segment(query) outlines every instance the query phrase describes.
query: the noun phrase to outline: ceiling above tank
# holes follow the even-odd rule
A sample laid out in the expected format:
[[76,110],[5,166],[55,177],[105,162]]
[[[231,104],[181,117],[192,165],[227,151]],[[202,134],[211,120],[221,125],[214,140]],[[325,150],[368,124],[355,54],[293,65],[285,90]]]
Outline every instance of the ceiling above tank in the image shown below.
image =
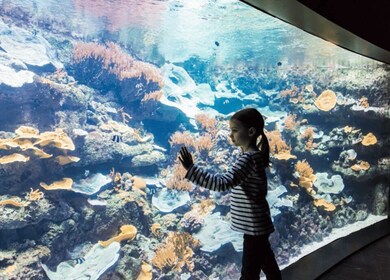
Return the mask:
[[390,21],[387,16],[390,14],[390,5],[387,0],[372,0],[368,2],[364,1],[346,0],[341,1],[323,0],[245,0],[244,2],[258,9],[295,26],[305,31],[351,51],[385,63],[390,64],[390,41],[387,34],[390,29]]

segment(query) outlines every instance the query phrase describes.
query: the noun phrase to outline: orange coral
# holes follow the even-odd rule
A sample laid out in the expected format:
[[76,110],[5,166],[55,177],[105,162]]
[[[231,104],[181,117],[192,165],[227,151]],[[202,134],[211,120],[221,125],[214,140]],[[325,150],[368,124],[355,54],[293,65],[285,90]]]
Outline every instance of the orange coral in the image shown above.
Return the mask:
[[311,149],[313,146],[314,133],[314,129],[313,127],[309,127],[308,126],[301,136],[303,139],[307,139],[306,145],[305,148],[307,150],[311,150]]
[[137,233],[137,229],[132,225],[125,225],[121,226],[119,235],[116,236],[106,241],[99,241],[99,244],[104,247],[110,246],[109,245],[113,242],[120,242],[124,240],[133,240],[135,237]]
[[370,164],[368,162],[364,161],[360,161],[356,164],[355,164],[352,166],[351,167],[352,170],[358,172],[362,170],[365,171],[369,169],[370,168]]
[[156,82],[161,87],[163,86],[163,82],[161,74],[158,68],[148,63],[134,60],[130,55],[121,50],[120,46],[114,43],[110,42],[103,45],[96,43],[78,43],[74,46],[73,55],[74,61],[77,63],[85,60],[91,58],[102,61],[103,69],[107,70],[110,73],[114,74],[120,81],[128,78],[139,78],[143,77],[148,81]]
[[196,138],[194,145],[197,151],[200,152],[207,152],[211,150],[213,146],[212,138],[210,134],[206,134],[201,136],[197,139]]
[[163,95],[163,91],[159,90],[160,91],[156,91],[149,93],[145,94],[142,100],[141,101],[141,102],[152,101],[156,101],[160,100]]
[[266,132],[266,135],[268,139],[271,153],[276,159],[283,160],[287,160],[292,158],[296,158],[296,156],[290,154],[292,148],[288,146],[282,138],[281,132],[277,130],[273,130],[273,131]]
[[284,124],[284,128],[288,130],[295,130],[297,126],[296,116],[297,117],[295,114],[288,114],[286,118]]
[[215,135],[215,134],[217,130],[217,122],[215,118],[207,115],[208,114],[202,113],[201,114],[197,114],[195,117],[195,121],[200,125],[202,129],[206,129],[205,130],[213,135]]
[[0,158],[0,164],[7,164],[15,162],[25,162],[29,160],[30,158],[21,154],[17,153],[15,153],[13,154],[1,157]]
[[296,163],[295,167],[295,171],[299,174],[299,186],[300,186],[306,189],[306,190],[310,195],[314,195],[316,193],[313,188],[313,183],[316,179],[316,177],[313,170],[308,163],[304,160],[300,161],[300,160]]
[[26,206],[25,203],[19,202],[13,199],[8,199],[6,200],[0,201],[0,206],[12,205],[13,206],[18,207],[22,207]]
[[377,139],[375,135],[374,134],[370,132],[371,133],[369,133],[363,137],[362,143],[364,146],[368,146],[373,145],[377,143]]
[[30,192],[27,197],[28,200],[31,201],[37,201],[43,199],[44,195],[44,193],[40,191],[38,190],[40,189],[33,190],[31,187]]
[[143,263],[141,266],[141,270],[139,276],[138,275],[137,280],[152,280],[152,266],[144,262]]
[[297,86],[293,85],[291,88],[291,89],[282,90],[279,94],[281,95],[279,96],[285,99],[288,98],[293,98],[297,96],[299,92],[299,88]]
[[192,183],[185,179],[185,175],[187,171],[183,168],[181,164],[176,163],[173,167],[173,170],[170,176],[166,181],[166,187],[170,189],[185,190],[189,191],[192,190]]
[[70,156],[66,155],[67,156],[60,155],[55,158],[55,160],[61,165],[66,165],[70,163],[77,162],[81,159],[79,158],[74,156]]
[[191,134],[191,133],[187,131],[183,132],[178,132],[178,131],[171,135],[169,142],[171,146],[171,147],[175,145],[184,145],[188,147],[190,146],[194,146],[195,140]]
[[155,255],[152,260],[152,263],[161,270],[165,268],[173,269],[178,272],[181,272],[183,266],[186,265],[188,270],[193,271],[194,265],[192,259],[193,253],[194,255],[193,249],[199,247],[199,241],[195,239],[188,233],[170,232],[164,244],[157,250]]
[[337,99],[336,94],[331,90],[325,90],[318,96],[314,103],[317,108],[323,111],[329,111],[335,107]]
[[151,226],[150,231],[151,229],[152,234],[156,236],[160,236],[161,234],[161,225],[158,223],[153,223]]
[[321,199],[315,199],[313,200],[313,204],[317,207],[321,207],[326,211],[334,211],[336,208],[337,207],[333,204],[329,202],[324,199],[320,198]]
[[71,138],[60,128],[56,128],[54,132],[50,131],[42,133],[39,135],[38,140],[32,145],[38,145],[42,146],[53,145],[59,149],[75,151],[75,147],[73,142]]
[[141,194],[145,196],[146,196],[146,193],[142,190],[145,189],[147,185],[146,184],[145,180],[143,178],[136,176],[131,176],[131,179],[133,183],[133,189],[137,191]]
[[73,184],[73,180],[70,178],[64,178],[60,181],[58,181],[51,183],[53,184],[47,185],[46,183],[42,182],[40,184],[41,187],[47,190],[57,190],[61,189],[63,190],[67,190],[71,189]]

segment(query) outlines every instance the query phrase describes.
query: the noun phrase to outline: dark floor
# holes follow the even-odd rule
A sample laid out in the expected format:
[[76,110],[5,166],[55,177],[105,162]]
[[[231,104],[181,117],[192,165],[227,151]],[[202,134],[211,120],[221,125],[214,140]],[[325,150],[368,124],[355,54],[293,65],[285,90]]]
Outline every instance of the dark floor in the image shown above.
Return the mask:
[[324,274],[315,280],[386,280],[390,279],[390,235],[385,236],[387,237],[382,238],[353,254],[329,270]]

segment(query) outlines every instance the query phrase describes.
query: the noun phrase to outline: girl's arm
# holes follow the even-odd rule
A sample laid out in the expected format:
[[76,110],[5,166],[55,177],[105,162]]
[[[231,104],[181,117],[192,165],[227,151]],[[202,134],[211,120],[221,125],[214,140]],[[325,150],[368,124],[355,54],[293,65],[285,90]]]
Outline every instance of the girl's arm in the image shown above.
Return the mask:
[[237,161],[229,171],[221,175],[214,175],[193,164],[192,157],[185,147],[183,147],[180,152],[179,160],[181,161],[184,167],[188,170],[185,178],[198,185],[214,191],[225,191],[235,186],[240,184],[252,174],[255,170],[253,161],[248,154],[243,154]]

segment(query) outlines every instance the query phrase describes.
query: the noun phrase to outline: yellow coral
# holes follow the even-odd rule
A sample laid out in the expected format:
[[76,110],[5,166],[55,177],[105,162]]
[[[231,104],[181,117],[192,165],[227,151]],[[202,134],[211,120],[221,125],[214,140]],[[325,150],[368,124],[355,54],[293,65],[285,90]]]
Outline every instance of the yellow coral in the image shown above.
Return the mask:
[[362,170],[364,171],[369,169],[370,168],[370,164],[368,162],[364,161],[359,161],[358,163],[353,165],[352,167],[351,165],[351,169],[357,172],[361,171]]
[[13,199],[8,199],[6,200],[0,201],[0,206],[5,206],[9,205],[17,207],[22,207],[26,206],[25,203],[19,202]]
[[161,225],[158,223],[153,223],[151,226],[151,231],[153,235],[158,236],[161,234]]
[[325,90],[318,96],[314,103],[317,108],[323,111],[329,111],[335,107],[337,99],[336,94],[331,90]]
[[373,145],[377,143],[377,139],[375,135],[374,134],[370,132],[371,133],[369,133],[363,137],[362,144],[365,146]]
[[17,153],[15,153],[13,154],[1,157],[0,158],[0,164],[7,164],[15,162],[27,162],[30,158],[21,154]]
[[169,177],[166,181],[166,187],[170,189],[185,190],[189,191],[192,190],[192,183],[185,179],[185,175],[187,171],[183,168],[181,164],[176,163],[173,167],[173,170]]
[[71,163],[77,162],[81,159],[79,158],[74,156],[70,156],[66,155],[67,156],[60,155],[55,158],[55,160],[61,165],[65,165]]
[[288,146],[282,138],[281,132],[277,130],[273,130],[273,131],[266,132],[266,135],[268,139],[270,147],[270,151],[273,156],[277,159],[282,160],[287,160],[291,158],[297,158],[293,155],[291,155],[291,147]]
[[52,145],[60,149],[69,150],[74,151],[75,147],[71,138],[60,128],[56,128],[54,132],[52,131],[45,132],[40,134],[38,139],[35,143],[34,141],[34,146],[37,145],[43,146]]
[[58,181],[51,183],[53,184],[47,185],[46,183],[42,182],[40,184],[41,187],[47,190],[57,190],[61,189],[63,190],[67,190],[71,189],[73,184],[73,180],[70,178],[64,178],[60,181]]
[[101,241],[97,242],[102,246],[105,247],[109,246],[112,242],[120,242],[124,240],[133,240],[135,237],[137,233],[137,229],[132,225],[123,225],[120,229],[121,232],[116,236],[106,241]]
[[40,191],[39,190],[39,189],[34,190],[31,188],[30,187],[30,192],[27,197],[28,200],[31,201],[37,201],[43,199],[44,195],[44,193]]
[[336,208],[337,207],[333,204],[329,202],[324,199],[320,198],[321,199],[315,199],[313,200],[313,204],[317,207],[321,207],[326,211],[334,211]]
[[141,266],[141,271],[138,277],[137,276],[137,280],[151,280],[152,278],[152,266],[144,262],[143,263]]
[[313,170],[310,166],[305,160],[301,161],[298,161],[295,166],[296,173],[297,171],[299,175],[299,186],[300,186],[306,189],[306,190],[310,195],[314,195],[316,193],[312,187],[313,183],[316,179],[316,177]]
[[204,113],[200,113],[202,114],[197,114],[195,117],[195,121],[200,125],[202,129],[206,129],[205,130],[213,135],[215,135],[217,128],[217,123],[216,119]]
[[157,266],[161,270],[165,268],[173,269],[178,272],[181,272],[183,266],[186,265],[191,272],[194,266],[193,264],[192,257],[194,253],[192,249],[199,246],[199,241],[195,239],[188,233],[170,232],[166,240],[164,245],[160,246],[152,260],[153,265]]
[[293,130],[296,129],[297,125],[296,116],[295,114],[288,114],[286,118],[284,124],[285,129],[289,130]]
[[173,244],[169,243],[161,247],[156,251],[155,255],[152,260],[152,264],[157,267],[162,271],[165,267],[169,269],[173,268],[177,263],[178,261],[178,257],[175,253],[175,249]]

